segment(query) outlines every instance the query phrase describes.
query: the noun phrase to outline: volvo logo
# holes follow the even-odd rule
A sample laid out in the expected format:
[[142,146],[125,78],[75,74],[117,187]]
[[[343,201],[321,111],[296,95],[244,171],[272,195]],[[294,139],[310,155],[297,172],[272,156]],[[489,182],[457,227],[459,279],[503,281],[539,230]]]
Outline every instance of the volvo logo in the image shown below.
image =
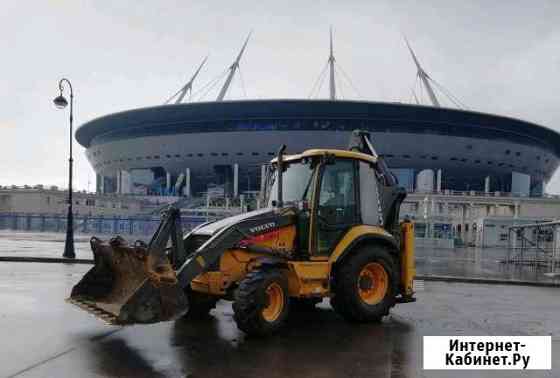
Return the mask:
[[249,231],[252,233],[256,233],[265,231],[270,229],[276,227],[276,223],[274,222],[271,222],[250,228]]

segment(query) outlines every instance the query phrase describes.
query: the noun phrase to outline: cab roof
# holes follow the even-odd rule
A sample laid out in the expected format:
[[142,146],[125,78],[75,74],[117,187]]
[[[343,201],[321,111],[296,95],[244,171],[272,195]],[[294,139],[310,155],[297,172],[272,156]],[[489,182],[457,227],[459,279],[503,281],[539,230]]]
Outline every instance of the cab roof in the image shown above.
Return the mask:
[[[366,154],[359,152],[345,150],[333,149],[311,149],[303,152],[299,154],[288,155],[284,155],[283,158],[284,161],[292,161],[299,160],[303,158],[308,158],[317,156],[321,156],[327,154],[337,156],[335,157],[354,159],[364,161],[370,163],[377,163],[377,158],[371,155]],[[271,160],[273,164],[277,162],[277,157]]]

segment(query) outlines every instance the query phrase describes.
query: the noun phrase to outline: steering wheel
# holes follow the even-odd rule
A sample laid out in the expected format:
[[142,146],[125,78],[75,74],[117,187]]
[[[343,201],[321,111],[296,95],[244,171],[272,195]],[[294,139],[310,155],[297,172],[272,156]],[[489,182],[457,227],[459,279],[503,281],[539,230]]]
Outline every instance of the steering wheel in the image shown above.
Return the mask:
[[330,229],[336,229],[337,227],[337,225],[329,222],[329,219],[326,217],[321,215],[317,212],[316,217],[317,215],[317,219],[323,223],[325,228]]

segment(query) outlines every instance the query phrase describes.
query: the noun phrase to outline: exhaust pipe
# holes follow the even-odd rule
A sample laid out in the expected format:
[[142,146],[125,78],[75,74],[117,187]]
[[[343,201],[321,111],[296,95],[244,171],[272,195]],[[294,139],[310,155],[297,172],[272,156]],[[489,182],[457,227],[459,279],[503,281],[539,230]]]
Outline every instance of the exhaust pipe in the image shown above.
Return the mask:
[[277,160],[278,183],[277,202],[276,207],[281,208],[283,205],[283,183],[282,179],[283,173],[283,155],[287,145],[283,145],[278,149]]

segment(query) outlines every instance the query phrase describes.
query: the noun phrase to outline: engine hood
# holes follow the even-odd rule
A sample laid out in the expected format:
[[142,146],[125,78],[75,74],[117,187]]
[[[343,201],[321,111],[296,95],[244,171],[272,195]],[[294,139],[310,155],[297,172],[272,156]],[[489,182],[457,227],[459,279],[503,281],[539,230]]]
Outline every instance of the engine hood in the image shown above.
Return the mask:
[[217,221],[205,224],[194,230],[193,229],[193,233],[199,235],[212,235],[224,228],[245,220],[258,217],[261,217],[266,214],[273,214],[274,208],[270,207],[249,212],[230,217]]

